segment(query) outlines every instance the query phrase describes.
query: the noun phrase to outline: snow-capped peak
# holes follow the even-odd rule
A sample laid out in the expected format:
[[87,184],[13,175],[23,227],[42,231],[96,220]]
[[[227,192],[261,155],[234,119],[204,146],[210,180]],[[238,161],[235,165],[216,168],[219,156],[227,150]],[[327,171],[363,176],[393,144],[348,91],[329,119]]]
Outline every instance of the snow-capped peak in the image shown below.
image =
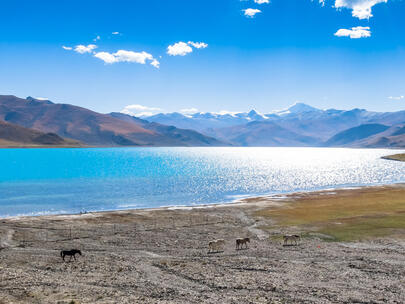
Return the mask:
[[315,112],[322,111],[316,108],[300,102],[297,102],[295,103],[286,109],[280,111],[276,111],[275,114],[280,115],[297,114],[317,111]]

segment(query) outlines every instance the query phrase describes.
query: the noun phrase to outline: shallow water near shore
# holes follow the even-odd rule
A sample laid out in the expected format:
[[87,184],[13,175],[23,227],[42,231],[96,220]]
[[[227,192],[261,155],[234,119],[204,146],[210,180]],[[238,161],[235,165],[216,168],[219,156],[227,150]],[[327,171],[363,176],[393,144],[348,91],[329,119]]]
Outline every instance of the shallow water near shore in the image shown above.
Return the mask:
[[214,203],[230,202],[239,197],[338,188],[405,182],[405,163],[389,161],[379,158],[385,155],[392,154],[392,150],[375,149],[301,148],[100,148],[96,149],[0,149],[0,217],[20,215],[33,215],[67,213],[76,213],[87,211],[115,210],[180,205],[189,206]]

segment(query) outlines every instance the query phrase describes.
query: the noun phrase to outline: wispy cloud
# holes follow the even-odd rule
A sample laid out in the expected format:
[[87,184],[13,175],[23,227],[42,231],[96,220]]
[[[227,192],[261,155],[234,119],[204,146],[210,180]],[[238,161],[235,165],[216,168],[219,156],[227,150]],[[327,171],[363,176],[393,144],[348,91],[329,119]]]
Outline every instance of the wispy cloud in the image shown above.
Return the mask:
[[[88,53],[92,54],[96,58],[101,60],[107,64],[112,64],[122,62],[136,63],[143,64],[149,63],[149,64],[158,69],[160,68],[160,61],[151,54],[144,51],[138,52],[127,50],[119,50],[115,52],[99,51],[94,50],[99,47],[94,44],[83,45],[81,44],[74,47],[66,46],[62,46],[63,49],[71,51],[72,50],[80,54],[84,54]],[[208,44],[204,42],[194,42],[192,41],[184,42],[181,41],[168,46],[167,50],[167,54],[174,56],[184,56],[189,53],[193,52],[193,48],[198,49],[203,49],[208,47]],[[114,32],[111,34],[117,35],[121,34],[118,32]],[[159,58],[163,58],[160,55]],[[96,37],[99,39],[99,36]]]
[[90,44],[88,45],[77,45],[74,47],[62,46],[63,49],[68,50],[72,50],[80,54],[91,53],[94,57],[99,59],[107,64],[111,64],[120,62],[137,63],[142,64],[146,64],[147,62],[156,68],[160,68],[160,62],[150,54],[144,51],[140,52],[136,52],[127,50],[119,50],[114,53],[103,51],[98,52],[94,51],[98,46],[94,44]]
[[142,116],[150,116],[158,113],[162,111],[162,109],[160,108],[154,107],[150,107],[138,104],[131,104],[133,105],[129,105],[125,106],[123,110],[121,110],[121,113],[127,114],[129,115],[141,117]]
[[90,53],[95,49],[97,48],[97,45],[91,44],[90,44],[86,46],[84,45],[79,45],[75,46],[74,51],[81,54]]
[[395,100],[401,100],[405,98],[405,97],[401,95],[402,96],[389,96],[388,99]]
[[190,41],[187,43],[181,41],[179,42],[172,44],[174,45],[169,45],[167,49],[167,54],[171,55],[172,56],[184,56],[188,54],[193,52],[193,48],[192,47],[199,49],[207,48],[209,44],[202,42],[194,42]]
[[260,4],[269,4],[270,2],[270,0],[254,0],[255,3]]
[[203,42],[195,42],[189,41],[188,44],[198,49],[203,48],[207,48],[208,46],[209,45]]
[[137,52],[125,50],[120,50],[114,53],[104,52],[100,52],[94,53],[94,57],[98,58],[108,64],[111,64],[120,62],[124,62],[144,64],[148,62],[156,68],[159,68],[160,63],[150,54],[144,51],[140,52]]
[[113,32],[112,31],[112,35],[117,35],[121,34],[117,31]]
[[73,50],[78,53],[81,54],[90,53],[94,52],[92,51],[97,48],[97,45],[93,44],[88,44],[90,45],[77,45],[74,47],[66,46],[62,46],[63,49],[68,50]]
[[92,40],[95,42],[101,39],[102,38],[98,35]]
[[370,27],[365,27],[360,26],[356,27],[352,27],[351,29],[339,29],[334,35],[338,37],[349,37],[352,39],[366,38],[371,36]]
[[352,10],[352,16],[357,18],[360,19],[368,19],[372,17],[373,17],[372,12],[372,7],[380,3],[387,3],[388,0],[335,0],[335,8],[339,9],[340,8],[346,8]]
[[243,12],[244,10],[244,15],[249,18],[254,18],[254,17],[257,13],[261,13],[261,10],[257,9],[250,8],[242,10]]
[[159,68],[160,66],[160,62],[156,59],[154,59],[149,63],[156,68]]

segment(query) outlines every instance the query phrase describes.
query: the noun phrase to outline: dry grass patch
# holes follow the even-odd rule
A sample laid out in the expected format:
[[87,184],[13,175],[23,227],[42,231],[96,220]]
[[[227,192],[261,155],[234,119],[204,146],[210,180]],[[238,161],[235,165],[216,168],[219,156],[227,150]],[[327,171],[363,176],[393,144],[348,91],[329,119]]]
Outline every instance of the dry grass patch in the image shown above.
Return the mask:
[[401,153],[403,154],[398,154],[381,157],[384,159],[393,160],[401,161],[405,161],[405,153]]
[[278,226],[283,227],[296,226],[303,231],[315,231],[332,236],[334,240],[341,241],[348,241],[372,237],[377,237],[395,234],[405,229],[405,187],[394,186],[390,187],[369,188],[349,190],[340,190],[335,193],[328,191],[304,194],[300,194],[280,206],[268,208],[257,212],[256,216],[269,217],[275,220]]

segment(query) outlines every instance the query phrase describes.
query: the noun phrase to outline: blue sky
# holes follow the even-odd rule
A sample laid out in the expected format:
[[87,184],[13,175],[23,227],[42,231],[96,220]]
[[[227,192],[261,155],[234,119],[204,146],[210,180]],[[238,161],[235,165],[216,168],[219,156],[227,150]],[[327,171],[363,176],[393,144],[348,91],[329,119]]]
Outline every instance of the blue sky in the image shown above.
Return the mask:
[[31,96],[48,98],[56,102],[72,103],[101,112],[119,111],[128,105],[142,105],[138,111],[175,111],[192,108],[202,111],[243,111],[254,108],[261,112],[284,108],[297,101],[304,102],[320,108],[338,108],[347,109],[357,107],[380,111],[405,110],[405,17],[405,2],[401,0],[327,0],[323,3],[318,0],[182,0],[80,1],[72,0],[10,1],[0,0],[0,94],[12,94],[22,97]]

